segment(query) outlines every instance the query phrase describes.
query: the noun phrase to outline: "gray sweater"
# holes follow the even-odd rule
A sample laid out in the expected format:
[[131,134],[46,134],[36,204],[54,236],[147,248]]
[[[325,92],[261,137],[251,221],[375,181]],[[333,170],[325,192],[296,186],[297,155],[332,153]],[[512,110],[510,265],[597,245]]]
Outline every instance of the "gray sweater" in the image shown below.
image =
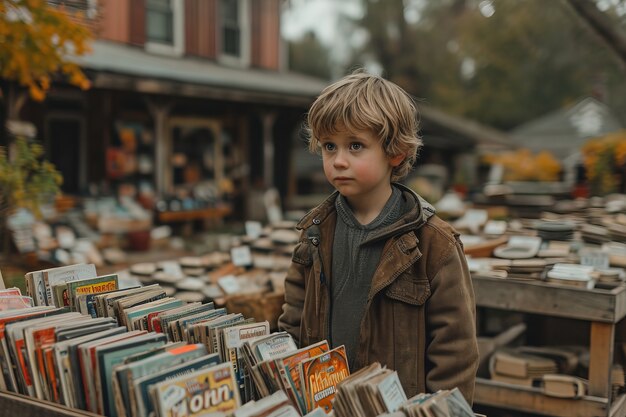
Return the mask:
[[333,246],[331,288],[331,312],[330,341],[333,347],[345,345],[349,361],[352,368],[358,347],[360,324],[363,316],[372,279],[375,269],[379,262],[385,240],[375,240],[370,243],[364,243],[377,232],[401,218],[407,208],[403,201],[402,193],[397,187],[392,187],[392,194],[379,215],[373,221],[366,225],[359,224],[345,198],[339,194],[336,200],[337,220],[334,237]]

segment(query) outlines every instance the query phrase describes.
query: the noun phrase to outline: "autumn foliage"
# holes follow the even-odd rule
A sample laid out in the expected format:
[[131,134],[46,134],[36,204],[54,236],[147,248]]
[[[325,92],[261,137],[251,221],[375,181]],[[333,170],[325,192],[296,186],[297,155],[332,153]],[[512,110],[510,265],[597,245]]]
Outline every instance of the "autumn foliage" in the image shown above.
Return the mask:
[[582,148],[583,161],[588,179],[593,193],[599,195],[604,195],[618,190],[623,171],[626,167],[626,130],[620,131],[587,141]]
[[535,155],[529,149],[519,149],[519,150],[495,154],[486,155],[484,159],[486,163],[493,165],[498,164],[504,166],[504,181],[558,181],[561,170],[561,163],[555,159],[550,152],[542,151]]
[[58,7],[50,6],[46,0],[1,0],[0,5],[0,78],[15,81],[28,89],[32,98],[38,101],[43,100],[50,85],[52,77],[60,73],[64,74],[70,83],[84,89],[89,88],[90,83],[80,67],[69,59],[74,56],[80,56],[90,51],[88,44],[92,37],[90,30],[80,23],[80,16],[69,16],[62,6]]

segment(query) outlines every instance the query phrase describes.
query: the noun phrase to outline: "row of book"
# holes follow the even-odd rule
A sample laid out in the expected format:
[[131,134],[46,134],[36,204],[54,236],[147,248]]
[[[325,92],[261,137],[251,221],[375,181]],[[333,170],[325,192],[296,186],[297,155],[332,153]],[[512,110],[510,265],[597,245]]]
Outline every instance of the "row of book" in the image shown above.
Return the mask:
[[[120,289],[115,276],[86,276],[68,272],[84,270],[86,265],[62,267],[63,278],[57,279],[59,271],[47,270],[48,281],[42,280],[43,305],[17,304],[0,312],[0,389],[28,395],[43,400],[108,416],[135,417],[153,416],[170,417],[198,416],[213,413],[243,417],[315,416],[333,412],[339,416],[354,415],[350,401],[361,403],[364,416],[398,412],[411,416],[409,403],[421,404],[430,402],[415,399],[407,400],[396,373],[376,364],[365,369],[373,372],[364,379],[373,383],[368,389],[375,401],[363,394],[353,395],[350,372],[344,346],[331,349],[327,341],[298,349],[290,335],[284,332],[271,333],[268,321],[257,323],[241,314],[231,313],[210,303],[186,303],[167,296],[159,285]],[[4,297],[22,296],[17,288],[0,292],[0,306]],[[364,376],[362,369],[354,377]],[[27,280],[35,273],[28,273]]]

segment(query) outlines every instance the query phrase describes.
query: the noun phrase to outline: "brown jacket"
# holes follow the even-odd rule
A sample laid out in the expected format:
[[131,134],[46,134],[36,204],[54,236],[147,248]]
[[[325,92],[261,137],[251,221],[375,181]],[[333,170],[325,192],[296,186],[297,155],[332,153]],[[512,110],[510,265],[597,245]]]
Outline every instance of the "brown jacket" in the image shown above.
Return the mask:
[[[453,228],[436,216],[432,207],[408,188],[401,186],[405,198],[415,199],[415,207],[385,233],[386,242],[374,275],[360,329],[359,347],[356,359],[357,369],[375,361],[397,371],[407,395],[458,387],[468,401],[472,402],[478,359],[475,325],[475,304],[472,283],[458,235]],[[329,328],[331,303],[330,290],[333,239],[336,220],[335,193],[306,215],[297,226],[302,232],[300,241],[294,250],[292,263],[285,281],[285,303],[278,323],[279,328],[290,333],[301,347],[329,338]]]

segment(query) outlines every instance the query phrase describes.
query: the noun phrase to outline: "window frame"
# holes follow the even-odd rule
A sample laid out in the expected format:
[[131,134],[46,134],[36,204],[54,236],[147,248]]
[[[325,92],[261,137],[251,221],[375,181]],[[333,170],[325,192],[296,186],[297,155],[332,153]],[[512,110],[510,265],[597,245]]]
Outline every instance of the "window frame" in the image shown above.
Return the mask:
[[219,20],[218,31],[219,29],[218,59],[220,63],[228,66],[247,67],[250,65],[251,57],[251,13],[249,0],[238,0],[238,8],[239,46],[240,52],[239,56],[232,55],[224,52],[224,39],[223,34],[225,25],[222,16],[222,1],[218,1],[218,12]]
[[145,50],[148,52],[157,54],[177,56],[181,56],[184,54],[185,46],[184,10],[184,0],[169,0],[172,11],[172,35],[173,39],[171,44],[150,40],[147,31],[148,25],[147,18],[147,2],[146,5],[146,19],[145,28],[146,33]]

